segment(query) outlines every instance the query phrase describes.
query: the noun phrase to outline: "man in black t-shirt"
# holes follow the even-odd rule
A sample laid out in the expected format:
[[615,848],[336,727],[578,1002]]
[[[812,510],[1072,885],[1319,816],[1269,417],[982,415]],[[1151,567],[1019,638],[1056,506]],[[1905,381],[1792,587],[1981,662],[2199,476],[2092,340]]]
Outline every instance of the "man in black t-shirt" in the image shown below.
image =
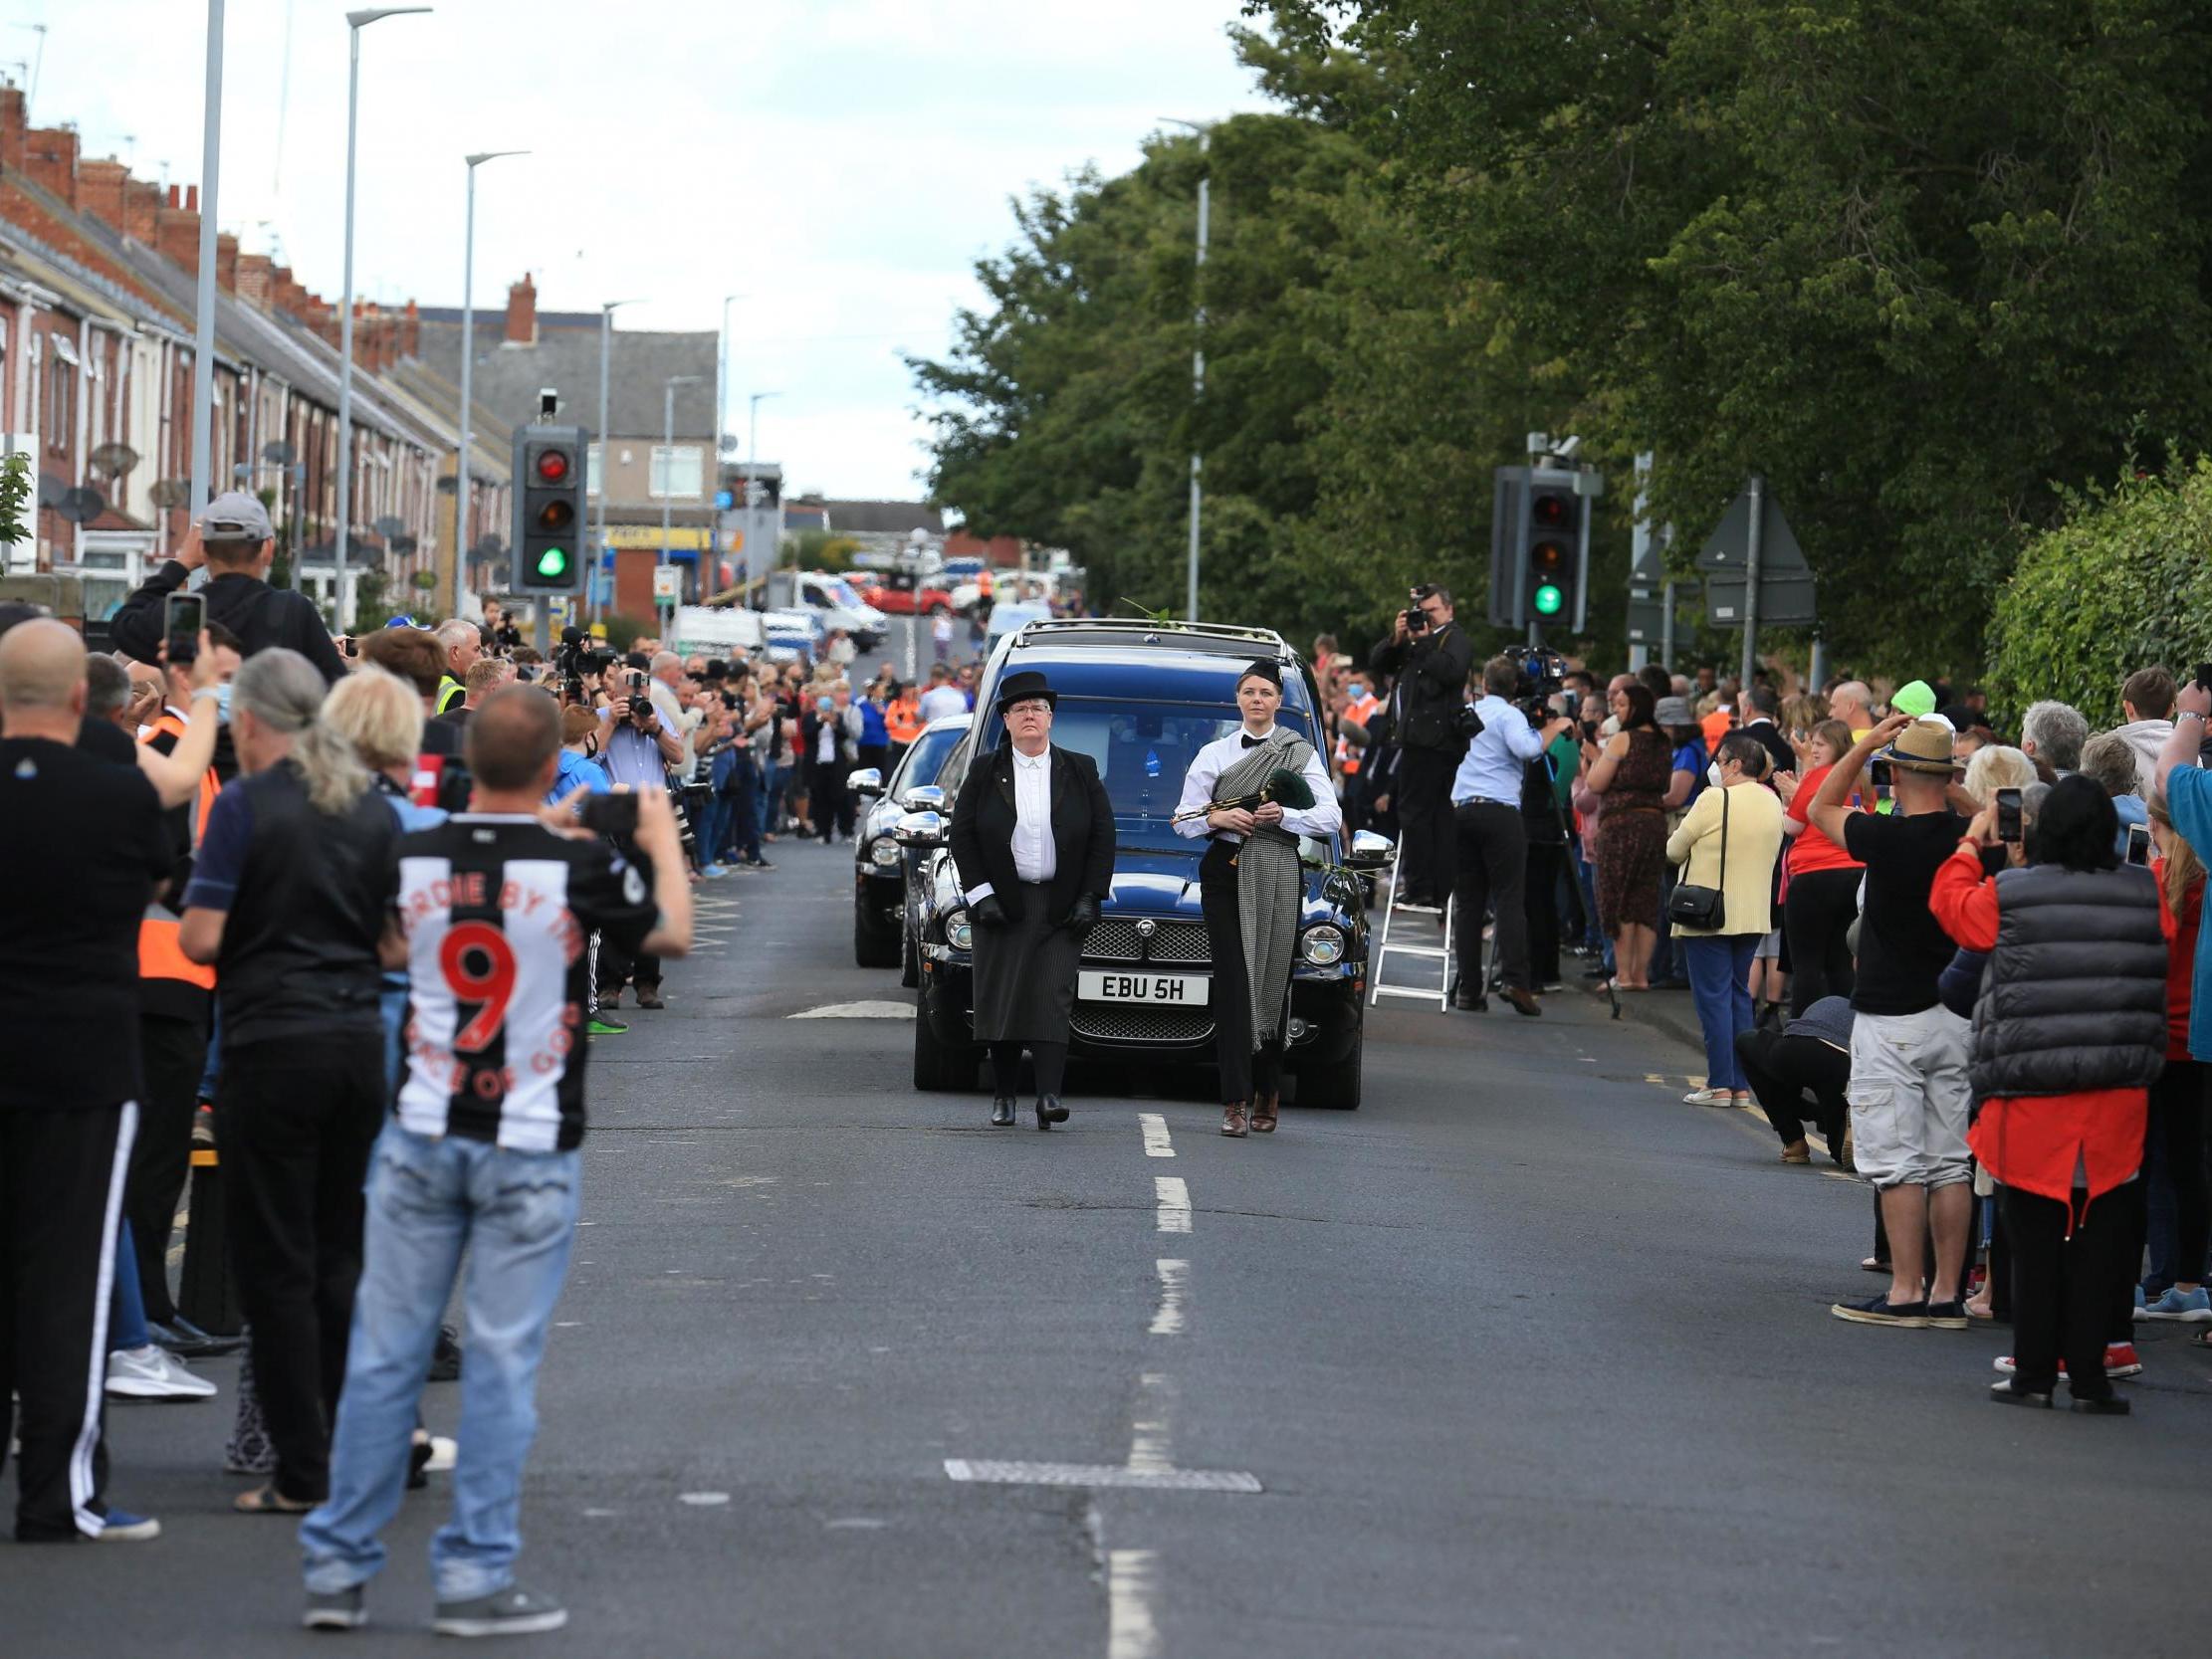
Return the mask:
[[549,1631],[566,1622],[559,1603],[515,1585],[521,1477],[534,1425],[536,1372],[571,1248],[578,1207],[590,970],[585,941],[594,929],[624,952],[682,956],[691,946],[691,897],[673,809],[666,791],[638,791],[635,843],[650,865],[633,868],[586,831],[566,829],[565,805],[543,807],[556,775],[560,728],[556,703],[534,687],[508,687],[487,698],[469,722],[467,759],[477,786],[470,811],[399,841],[384,960],[410,970],[407,1072],[377,1145],[367,1186],[366,1263],[333,1439],[329,1499],[302,1524],[310,1628],[351,1628],[364,1621],[363,1587],[384,1560],[377,1536],[398,1509],[423,1375],[466,1249],[469,1403],[456,1456],[454,1521],[432,1541],[436,1632],[468,1636]]
[[141,1085],[137,1037],[138,922],[170,862],[156,790],[138,770],[77,749],[86,702],[85,647],[67,625],[44,619],[21,623],[0,637],[0,866],[19,875],[0,939],[0,1458],[9,1439],[10,1395],[20,1396],[16,1538],[26,1542],[152,1537],[159,1524],[107,1507],[101,1409],[114,1245]]
[[[1851,1045],[1850,1101],[1856,1166],[1877,1188],[1891,1255],[1891,1286],[1881,1297],[1834,1306],[1835,1316],[1858,1323],[1965,1329],[1966,1317],[1960,1296],[1971,1208],[1970,1167],[1965,1136],[1970,1110],[1968,1022],[1940,1005],[1936,982],[1955,949],[1928,908],[1933,878],[1968,826],[1951,805],[1953,728],[1942,719],[1893,715],[1873,728],[1833,767],[1808,812],[1811,823],[1866,866]],[[1879,749],[1890,767],[1893,811],[1888,815],[1851,811],[1847,805],[1865,763]],[[1922,1238],[1932,1236],[1935,1259],[1923,1279]]]

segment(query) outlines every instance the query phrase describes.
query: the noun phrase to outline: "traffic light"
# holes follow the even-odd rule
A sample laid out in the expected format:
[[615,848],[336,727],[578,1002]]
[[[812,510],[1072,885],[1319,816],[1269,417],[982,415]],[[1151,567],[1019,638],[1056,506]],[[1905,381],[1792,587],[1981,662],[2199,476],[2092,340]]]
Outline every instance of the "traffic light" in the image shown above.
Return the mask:
[[531,425],[515,431],[512,486],[513,516],[511,591],[519,593],[573,594],[582,591],[586,575],[582,538],[585,503],[585,464],[590,435],[582,428]]
[[1495,472],[1490,566],[1490,622],[1517,631],[1551,626],[1576,635],[1584,630],[1589,527],[1586,498],[1595,494],[1599,475],[1554,467],[1502,467]]
[[1570,619],[1579,630],[1580,607],[1574,600],[1579,585],[1576,552],[1581,516],[1578,501],[1569,489],[1540,483],[1530,489],[1526,511],[1525,560],[1526,572],[1523,589],[1529,620],[1544,625]]

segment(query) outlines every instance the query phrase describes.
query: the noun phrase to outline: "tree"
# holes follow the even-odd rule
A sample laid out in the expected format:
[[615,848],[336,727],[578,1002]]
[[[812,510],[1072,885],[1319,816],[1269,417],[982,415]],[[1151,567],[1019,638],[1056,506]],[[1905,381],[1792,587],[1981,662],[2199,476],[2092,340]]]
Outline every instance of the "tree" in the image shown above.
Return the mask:
[[0,458],[0,547],[10,547],[30,536],[32,532],[28,518],[34,496],[35,486],[30,455],[18,452]]

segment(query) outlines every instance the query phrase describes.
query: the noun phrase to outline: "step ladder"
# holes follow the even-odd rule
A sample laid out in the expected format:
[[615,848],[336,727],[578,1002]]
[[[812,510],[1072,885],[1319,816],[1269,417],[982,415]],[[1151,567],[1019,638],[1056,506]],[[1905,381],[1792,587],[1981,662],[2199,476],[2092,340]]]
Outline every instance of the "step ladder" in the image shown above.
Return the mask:
[[[1371,954],[1369,1007],[1375,1006],[1386,996],[1435,1001],[1439,1012],[1448,1012],[1457,974],[1455,943],[1456,904],[1448,898],[1442,910],[1441,944],[1392,938],[1394,928],[1419,929],[1426,939],[1438,914],[1436,907],[1401,904],[1398,899],[1403,858],[1394,858],[1388,881],[1383,926]],[[1388,981],[1388,967],[1392,956],[1438,962],[1438,982],[1434,988],[1425,984],[1393,984]]]

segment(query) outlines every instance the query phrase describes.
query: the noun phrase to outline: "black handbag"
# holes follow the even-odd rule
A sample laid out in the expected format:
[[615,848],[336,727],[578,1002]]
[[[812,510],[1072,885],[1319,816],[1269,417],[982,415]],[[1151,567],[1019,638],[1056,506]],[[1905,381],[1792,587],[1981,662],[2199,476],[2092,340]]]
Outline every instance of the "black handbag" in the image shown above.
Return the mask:
[[1727,789],[1722,787],[1723,815],[1719,887],[1713,888],[1681,883],[1673,889],[1667,907],[1667,921],[1685,928],[1716,933],[1725,925],[1725,878],[1729,803]]

